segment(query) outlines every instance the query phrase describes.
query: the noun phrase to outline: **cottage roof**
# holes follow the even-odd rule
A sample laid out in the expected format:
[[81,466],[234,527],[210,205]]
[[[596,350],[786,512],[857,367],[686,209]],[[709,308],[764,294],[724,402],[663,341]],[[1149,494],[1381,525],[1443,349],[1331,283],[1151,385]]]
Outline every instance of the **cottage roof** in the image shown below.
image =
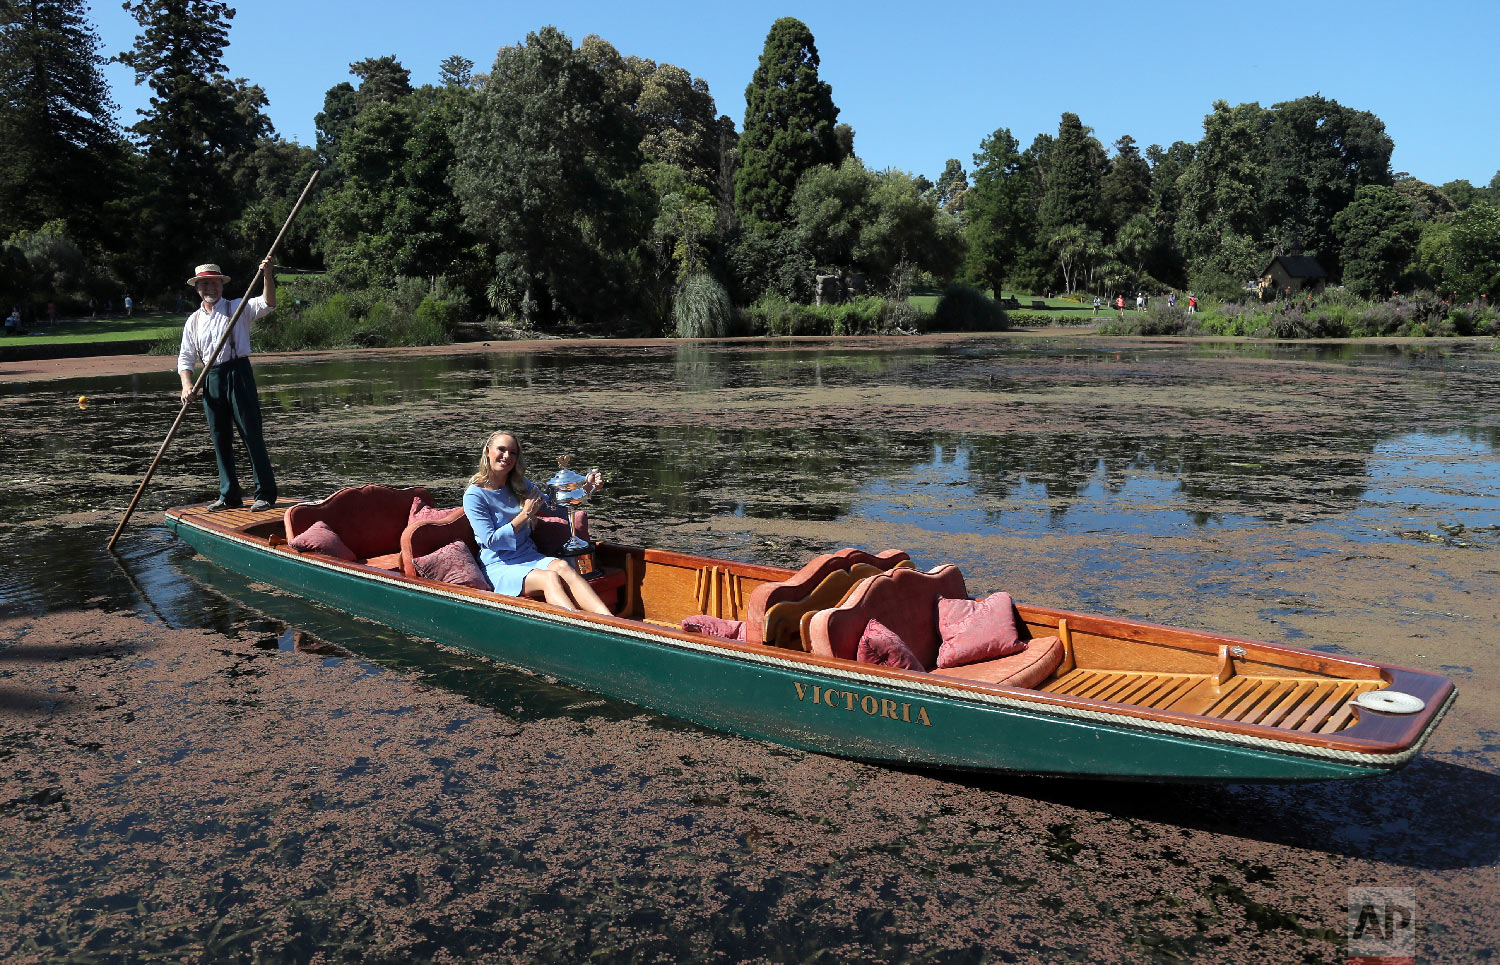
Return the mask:
[[1289,278],[1300,279],[1311,279],[1326,278],[1327,274],[1314,257],[1302,255],[1282,255],[1273,259],[1262,274],[1269,274],[1274,266],[1279,262],[1283,270]]

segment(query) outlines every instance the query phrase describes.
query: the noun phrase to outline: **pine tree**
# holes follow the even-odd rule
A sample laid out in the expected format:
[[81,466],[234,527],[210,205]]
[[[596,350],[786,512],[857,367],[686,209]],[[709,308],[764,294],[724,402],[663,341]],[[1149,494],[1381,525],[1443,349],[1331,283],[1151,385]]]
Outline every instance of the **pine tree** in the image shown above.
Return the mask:
[[1116,155],[1101,183],[1101,198],[1110,230],[1115,233],[1134,216],[1148,211],[1151,203],[1151,169],[1137,148],[1134,139],[1128,134],[1115,141]]
[[244,200],[233,192],[233,167],[258,139],[273,133],[264,112],[264,92],[244,81],[227,79],[221,57],[235,11],[219,0],[135,0],[124,6],[142,28],[133,48],[117,58],[134,71],[136,84],[147,84],[152,92],[148,107],[132,130],[145,151],[139,192],[138,225],[139,279],[145,289],[163,288],[185,268],[223,249],[222,226],[233,221]]
[[1101,198],[1101,179],[1107,163],[1103,148],[1075,114],[1065,112],[1061,118],[1057,137],[1048,150],[1044,168],[1045,188],[1039,211],[1039,218],[1043,235],[1049,237],[1067,227],[1100,228],[1105,220]]
[[961,211],[963,207],[963,196],[969,186],[968,178],[960,162],[956,159],[951,158],[946,161],[945,169],[938,179],[935,186],[937,198],[939,205],[952,211]]
[[125,161],[113,116],[115,107],[101,69],[106,60],[99,53],[99,42],[86,16],[88,6],[81,0],[14,0],[4,4],[0,28],[0,195],[0,238],[61,218],[72,238],[95,250],[101,245],[102,218],[122,179]]
[[768,34],[760,60],[746,91],[747,108],[739,145],[739,166],[735,182],[736,209],[743,221],[783,223],[800,175],[818,164],[839,164],[843,158],[836,132],[838,110],[834,105],[830,86],[818,78],[820,59],[811,33],[805,24],[792,17],[777,19]]
[[1019,143],[1007,128],[1001,128],[981,142],[981,151],[973,156],[973,184],[964,195],[965,228],[968,244],[965,276],[992,289],[996,298],[1000,297],[1003,286],[1023,252],[1035,247],[1035,222],[1032,203],[1033,183],[1019,150]]

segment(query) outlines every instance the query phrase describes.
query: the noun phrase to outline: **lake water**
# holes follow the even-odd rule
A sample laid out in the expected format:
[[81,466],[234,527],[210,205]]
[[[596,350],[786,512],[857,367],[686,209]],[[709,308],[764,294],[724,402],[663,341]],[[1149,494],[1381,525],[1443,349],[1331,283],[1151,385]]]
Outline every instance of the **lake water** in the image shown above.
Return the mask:
[[[587,344],[524,352],[395,355],[257,365],[267,433],[283,496],[318,498],[347,483],[423,484],[454,506],[488,431],[504,427],[521,435],[537,478],[547,476],[558,454],[605,471],[607,492],[590,510],[595,535],[664,548],[792,566],[841,545],[906,548],[920,566],[956,561],[976,593],[1009,588],[1025,601],[1101,611],[1394,660],[1455,675],[1464,697],[1425,758],[1373,790],[1193,789],[1165,809],[1134,791],[1120,796],[1130,821],[1198,836],[1219,874],[1250,839],[1263,862],[1291,861],[1325,886],[1308,908],[1290,891],[1237,904],[1262,909],[1221,930],[1235,940],[1274,934],[1278,954],[1337,959],[1343,882],[1382,866],[1455,903],[1445,920],[1452,934],[1495,936],[1473,913],[1500,846],[1496,828],[1437,823],[1436,838],[1417,848],[1380,812],[1396,800],[1475,800],[1495,791],[1500,720],[1492,708],[1496,616],[1489,605],[1500,569],[1500,354],[1488,342],[1317,346],[1042,338],[861,343]],[[576,728],[624,739],[640,721],[676,755],[757,759],[756,781],[792,781],[806,754],[782,766],[752,742],[724,739],[543,679],[467,657],[242,580],[196,557],[158,525],[162,508],[214,497],[213,461],[200,415],[191,413],[113,557],[101,549],[175,413],[175,375],[165,372],[105,379],[0,384],[6,486],[0,489],[0,613],[20,622],[90,612],[231,642],[251,657],[315,659],[331,683],[422,687],[531,729]],[[1075,825],[1105,840],[1120,816],[1091,795],[977,781],[950,789],[968,807],[1031,807],[1038,801],[1065,817],[1016,857],[1044,898],[1108,893],[1121,907],[1097,914],[1094,926],[1139,931],[1134,950],[1165,945],[1145,958],[1221,960],[1217,944],[1179,941],[1145,922],[1163,906],[1120,911],[1143,894],[1123,867],[1089,883],[1036,874],[1071,851]],[[900,913],[839,932],[841,942],[891,961],[915,956],[935,938]],[[0,862],[0,925],[36,938],[21,922],[62,909],[16,893],[18,867]],[[844,772],[900,795],[949,794],[944,780],[837,763]],[[1019,900],[973,862],[949,861],[937,875],[949,887]],[[771,955],[743,929],[695,944],[649,946],[674,959],[729,949]],[[1274,803],[1297,817],[1219,830],[1217,809],[1264,809]],[[768,865],[757,885],[810,897],[822,887]],[[149,948],[202,948],[208,919],[185,911],[182,935]],[[699,773],[708,800],[746,776],[735,762]],[[614,921],[598,891],[563,908],[600,928]],[[60,871],[67,902],[99,883],[99,869]],[[1225,902],[1204,874],[1186,901]],[[738,819],[770,827],[769,804],[750,803]],[[267,704],[253,673],[227,684]],[[677,821],[672,805],[641,804],[640,815]],[[518,795],[569,806],[532,781]],[[58,821],[87,843],[105,832]],[[249,937],[226,951],[247,960],[256,946]],[[935,957],[979,961],[960,944]],[[326,928],[306,952],[333,948]],[[854,849],[868,878],[875,854]],[[647,892],[677,872],[637,881]],[[1242,890],[1255,875],[1243,869],[1230,875]],[[53,933],[52,953],[77,948]],[[928,843],[956,847],[958,830]],[[236,851],[263,861],[254,840]],[[9,718],[12,737],[35,725]],[[1424,938],[1438,952],[1450,932]]]

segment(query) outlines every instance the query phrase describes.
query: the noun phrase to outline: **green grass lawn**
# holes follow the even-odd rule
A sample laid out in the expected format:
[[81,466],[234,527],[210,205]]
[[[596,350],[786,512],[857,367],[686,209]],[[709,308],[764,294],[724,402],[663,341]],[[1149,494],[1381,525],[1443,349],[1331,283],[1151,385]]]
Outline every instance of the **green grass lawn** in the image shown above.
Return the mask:
[[184,317],[173,313],[153,312],[139,314],[130,318],[122,316],[92,319],[61,320],[55,325],[40,324],[24,336],[0,336],[0,346],[16,346],[146,340],[154,340],[168,334],[180,333]]

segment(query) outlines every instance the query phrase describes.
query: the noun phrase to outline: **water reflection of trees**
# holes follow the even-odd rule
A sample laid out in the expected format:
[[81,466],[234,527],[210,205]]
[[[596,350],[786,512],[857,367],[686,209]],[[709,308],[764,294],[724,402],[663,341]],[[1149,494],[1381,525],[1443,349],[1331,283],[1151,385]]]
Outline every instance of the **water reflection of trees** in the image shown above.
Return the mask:
[[1036,499],[1022,487],[1039,487],[1052,514],[1059,515],[1099,486],[1107,494],[1119,494],[1131,480],[1146,475],[1177,480],[1179,508],[1204,525],[1226,511],[1273,517],[1290,512],[1343,512],[1362,499],[1376,437],[1342,440],[1339,455],[1290,457],[1300,442],[1292,437],[1261,436],[1226,447],[1221,440],[1203,438],[1012,434],[1000,436],[931,435],[878,431],[837,432],[793,426],[753,430],[704,426],[657,427],[623,462],[631,498],[646,499],[671,516],[693,518],[733,514],[769,519],[832,520],[849,513],[871,480],[920,477],[935,460],[958,464],[983,509],[1020,496]]

